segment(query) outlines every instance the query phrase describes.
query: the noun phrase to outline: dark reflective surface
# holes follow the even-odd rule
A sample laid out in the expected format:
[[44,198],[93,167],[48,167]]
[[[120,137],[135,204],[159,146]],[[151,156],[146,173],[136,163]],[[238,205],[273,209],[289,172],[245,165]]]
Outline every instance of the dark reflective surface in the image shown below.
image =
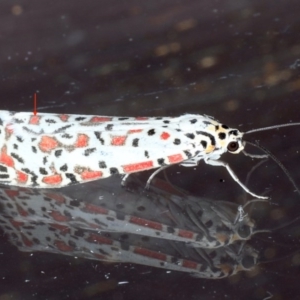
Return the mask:
[[[245,131],[255,128],[299,120],[299,64],[300,54],[299,31],[299,2],[290,0],[273,3],[257,1],[246,2],[226,1],[153,1],[148,3],[112,1],[91,2],[23,1],[13,4],[9,0],[0,3],[1,43],[0,55],[1,69],[1,110],[32,111],[32,94],[38,91],[39,112],[76,113],[110,115],[150,116],[179,115],[187,112],[212,115],[222,122]],[[248,243],[259,252],[258,265],[252,270],[219,280],[211,280],[191,277],[187,272],[173,271],[130,262],[115,264],[66,255],[34,251],[20,252],[4,235],[1,241],[1,257],[0,296],[4,299],[204,299],[263,299],[272,294],[274,299],[297,299],[299,292],[298,284],[299,270],[299,222],[283,226],[299,216],[299,196],[279,167],[271,161],[267,161],[254,171],[247,185],[255,192],[269,194],[273,204],[254,203],[244,209],[255,222],[257,230],[283,228],[269,233],[256,233]],[[197,168],[172,167],[166,171],[173,185],[190,193],[197,199],[210,199],[236,203],[233,216],[238,206],[250,200],[224,170],[201,163]],[[297,127],[256,133],[244,137],[252,141],[258,140],[281,160],[298,184],[299,140]],[[224,155],[243,183],[256,161],[241,155]],[[92,185],[72,187],[67,196],[76,199],[93,200],[99,191],[96,182]],[[195,220],[190,210],[186,210],[181,218],[157,220],[170,226],[188,225],[188,220]],[[249,227],[239,227],[239,236],[248,236]],[[162,251],[150,238],[151,251]],[[192,221],[188,229],[201,231]],[[175,256],[173,246],[167,246],[169,254]],[[244,259],[244,266],[252,265],[251,259]],[[128,201],[132,210],[128,215],[136,210],[132,202]],[[153,205],[144,212],[161,207]],[[254,153],[259,151],[249,147],[248,151]],[[78,219],[74,226],[82,226]],[[198,253],[193,258],[204,257]]]

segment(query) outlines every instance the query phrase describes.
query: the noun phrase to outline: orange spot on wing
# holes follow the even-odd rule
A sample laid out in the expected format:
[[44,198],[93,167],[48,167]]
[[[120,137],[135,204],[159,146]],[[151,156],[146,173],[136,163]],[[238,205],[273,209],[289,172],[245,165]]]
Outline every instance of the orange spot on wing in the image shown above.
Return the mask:
[[143,248],[139,247],[135,247],[134,252],[134,253],[148,257],[156,259],[163,261],[165,261],[167,260],[167,256],[164,254],[150,250]]
[[103,174],[101,171],[86,171],[86,170],[81,173],[81,178],[84,180],[89,180],[94,179],[101,178]]
[[180,162],[184,160],[183,156],[180,154],[174,154],[176,155],[172,155],[168,156],[168,159],[170,163],[176,163]]
[[55,247],[61,251],[64,252],[69,252],[73,251],[73,247],[72,247],[68,245],[64,242],[59,240],[55,240],[54,243]]
[[60,116],[59,114],[59,118],[64,122],[66,122],[68,120],[69,116],[65,114],[61,114]]
[[14,161],[12,157],[8,155],[7,154],[7,150],[6,146],[3,146],[1,150],[0,157],[0,163],[10,167],[14,167]]
[[97,214],[103,214],[107,215],[108,214],[108,210],[106,209],[92,204],[86,203],[85,206],[84,211],[86,211],[90,213]]
[[132,129],[128,131],[128,134],[135,133],[143,132],[142,131],[142,129]]
[[57,185],[61,183],[62,181],[62,179],[61,175],[57,174],[54,175],[46,176],[42,179],[42,183],[43,182],[49,185]]
[[137,172],[143,170],[145,170],[153,168],[153,161],[148,161],[144,162],[132,164],[122,166],[125,173]]
[[193,232],[184,230],[179,230],[178,235],[178,236],[191,239],[193,238],[194,234]]
[[95,123],[104,122],[108,122],[112,120],[112,118],[108,117],[95,116],[91,118],[90,121],[90,122]]
[[19,183],[26,183],[28,179],[28,175],[25,173],[18,171],[16,171],[17,175],[17,179]]
[[148,220],[141,218],[133,216],[131,216],[129,220],[130,223],[133,223],[142,226],[147,227],[158,230],[162,230],[163,228],[162,224]]
[[5,192],[10,198],[14,198],[19,196],[19,191],[13,190],[5,190]]
[[40,121],[40,116],[31,116],[29,122],[29,124],[36,125],[38,125]]
[[134,119],[139,120],[147,120],[150,118],[146,117],[137,117]]
[[40,141],[38,145],[39,147],[42,152],[49,152],[54,149],[58,147],[58,143],[56,139],[49,136],[42,136]]
[[25,246],[28,247],[32,247],[33,246],[33,242],[28,239],[25,235],[21,233],[22,240]]
[[162,140],[167,140],[170,136],[170,134],[166,132],[163,132],[160,137]]
[[122,146],[124,145],[127,138],[127,136],[113,136],[111,141],[111,145],[116,146]]
[[48,214],[54,219],[52,220],[54,220],[58,222],[66,222],[70,221],[70,218],[66,216],[61,214],[60,212],[56,211],[50,211],[52,212]]
[[197,269],[197,263],[192,261],[187,260],[183,260],[182,265],[183,267],[191,269]]
[[66,202],[65,198],[62,195],[53,193],[45,193],[46,196],[54,200],[58,203],[64,203]]
[[74,145],[74,147],[79,148],[88,146],[89,137],[87,135],[83,134],[78,134],[77,140],[76,141]]
[[101,244],[106,244],[110,245],[114,243],[113,242],[111,239],[98,235],[91,233],[87,239],[86,240],[90,242]]

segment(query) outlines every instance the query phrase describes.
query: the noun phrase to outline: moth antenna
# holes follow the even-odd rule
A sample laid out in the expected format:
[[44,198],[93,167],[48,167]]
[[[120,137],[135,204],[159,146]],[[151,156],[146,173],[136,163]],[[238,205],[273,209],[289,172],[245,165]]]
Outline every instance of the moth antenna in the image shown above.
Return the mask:
[[300,191],[292,177],[288,171],[280,161],[268,150],[264,147],[260,145],[258,140],[256,140],[255,143],[254,143],[247,141],[245,142],[247,143],[262,150],[264,152],[277,163],[277,164],[282,170],[288,178],[293,185],[297,192],[300,194]]
[[244,133],[245,134],[253,133],[254,132],[264,131],[269,130],[276,129],[284,127],[295,126],[299,126],[300,124],[300,122],[295,122],[297,123],[287,123],[279,125],[275,125],[261,128],[250,130]]

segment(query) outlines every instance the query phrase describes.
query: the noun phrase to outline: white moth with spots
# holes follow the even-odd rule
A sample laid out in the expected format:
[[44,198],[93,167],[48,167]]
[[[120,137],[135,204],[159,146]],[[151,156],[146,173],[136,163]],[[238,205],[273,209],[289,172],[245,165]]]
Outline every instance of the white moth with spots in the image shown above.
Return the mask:
[[243,133],[236,129],[232,129],[207,116],[188,114],[177,117],[115,117],[88,115],[76,115],[41,113],[34,115],[28,112],[20,112],[0,111],[0,182],[11,185],[45,188],[58,188],[72,184],[108,177],[114,174],[127,174],[157,168],[163,168],[169,165],[178,164],[188,167],[195,166],[202,160],[207,164],[226,167],[231,176],[246,191],[254,197],[266,198],[253,193],[241,183],[227,163],[218,160],[224,152],[238,153],[244,149],[242,141]]

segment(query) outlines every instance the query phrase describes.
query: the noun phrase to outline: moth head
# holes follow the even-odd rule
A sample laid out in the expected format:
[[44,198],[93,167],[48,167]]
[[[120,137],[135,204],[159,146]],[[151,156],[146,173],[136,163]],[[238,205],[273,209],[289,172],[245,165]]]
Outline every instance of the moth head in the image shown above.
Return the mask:
[[225,146],[226,146],[228,152],[235,154],[237,154],[241,152],[244,148],[244,145],[242,140],[243,132],[242,134],[239,130],[235,129],[228,128],[226,125],[222,125],[222,128],[226,129],[226,133],[221,133],[220,132],[219,137],[222,135],[226,137],[226,142]]

